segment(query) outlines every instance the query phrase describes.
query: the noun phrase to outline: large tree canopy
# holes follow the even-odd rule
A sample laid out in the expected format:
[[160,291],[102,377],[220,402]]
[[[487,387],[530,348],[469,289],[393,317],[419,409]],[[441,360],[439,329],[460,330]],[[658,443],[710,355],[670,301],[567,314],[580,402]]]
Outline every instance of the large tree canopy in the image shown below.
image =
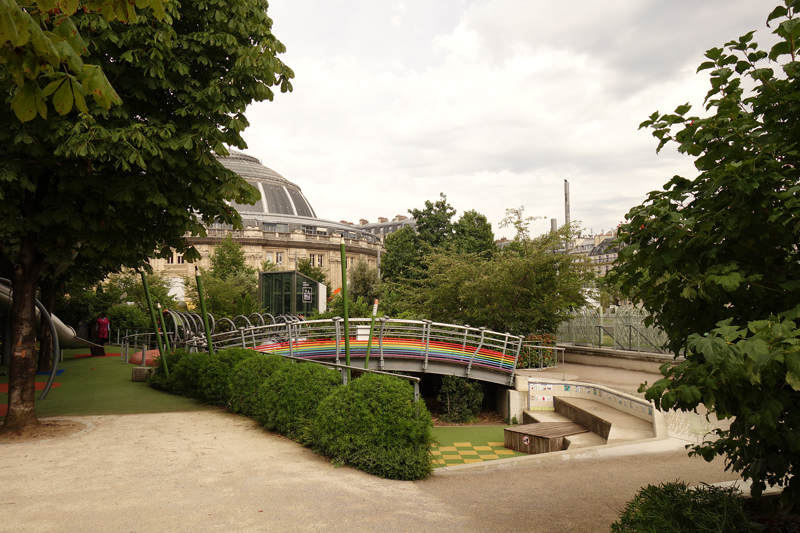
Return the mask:
[[620,263],[609,276],[631,298],[642,303],[669,336],[669,348],[676,353],[686,348],[686,361],[675,367],[663,366],[664,377],[647,390],[647,396],[663,408],[694,409],[701,403],[720,418],[735,417],[729,430],[718,430],[718,440],[694,448],[709,460],[716,454],[726,454],[728,465],[754,481],[753,492],[759,494],[767,483],[788,484],[796,500],[800,490],[794,468],[800,459],[800,363],[796,307],[800,302],[800,263],[797,256],[800,239],[800,153],[798,149],[800,118],[800,63],[796,62],[800,41],[800,24],[795,12],[795,0],[788,0],[769,15],[767,24],[780,21],[774,31],[780,40],[769,52],[758,49],[751,32],[721,48],[711,48],[697,71],[710,70],[711,88],[706,97],[707,117],[689,116],[690,105],[681,105],[671,114],[654,113],[642,126],[652,128],[662,147],[675,142],[679,151],[696,158],[697,178],[673,177],[662,190],[650,193],[646,202],[630,211],[618,234],[627,246],[620,250]]
[[446,194],[440,193],[440,198],[436,202],[426,201],[423,209],[410,209],[409,213],[416,219],[416,231],[407,226],[396,232],[387,236],[385,244],[386,252],[381,262],[381,277],[387,281],[398,281],[404,279],[419,279],[425,276],[425,265],[423,259],[430,254],[446,250],[463,253],[475,253],[485,257],[491,256],[496,249],[492,228],[485,216],[473,210],[464,212],[457,221],[453,221],[456,211],[447,201]]
[[70,113],[73,103],[83,112],[90,112],[83,98],[91,93],[96,104],[106,109],[121,100],[109,83],[100,66],[84,63],[82,57],[89,53],[72,16],[78,11],[98,13],[107,20],[118,20],[126,23],[137,21],[136,8],[142,9],[149,8],[151,14],[160,20],[165,18],[164,7],[161,0],[138,0],[134,3],[126,0],[35,0],[31,2],[16,0],[0,0],[0,62],[11,76],[15,89],[12,93],[11,106],[20,121],[30,121],[37,115],[47,119],[48,108],[46,102],[51,97],[54,109],[61,115]]
[[510,210],[512,217],[505,222],[519,229],[515,245],[493,254],[443,247],[437,248],[421,259],[426,274],[422,277],[389,283],[384,287],[397,310],[441,322],[464,324],[522,335],[543,332],[553,332],[571,310],[586,304],[583,288],[593,277],[587,263],[582,258],[557,252],[567,235],[568,227],[533,238],[528,237],[527,221],[520,218],[522,210]]
[[[10,378],[9,409],[5,429],[37,422],[33,408],[34,292],[38,278],[72,262],[76,253],[114,269],[143,265],[154,250],[183,249],[188,260],[199,257],[193,249],[186,250],[185,233],[204,234],[203,225],[216,221],[240,225],[237,214],[225,201],[254,202],[258,193],[241,178],[223,167],[213,155],[226,153],[225,145],[246,147],[239,133],[248,125],[243,111],[250,102],[273,99],[271,86],[280,85],[282,91],[290,90],[291,71],[276,56],[285,50],[272,34],[265,0],[195,1],[167,4],[164,21],[142,16],[130,24],[109,21],[97,14],[72,15],[90,51],[87,61],[102,67],[120,94],[123,103],[107,110],[87,99],[88,114],[75,109],[63,115],[38,116],[21,124],[8,106],[0,106],[0,120],[5,126],[0,132],[0,272],[14,283],[13,353]],[[15,92],[14,74],[0,64],[0,84],[8,96]]]

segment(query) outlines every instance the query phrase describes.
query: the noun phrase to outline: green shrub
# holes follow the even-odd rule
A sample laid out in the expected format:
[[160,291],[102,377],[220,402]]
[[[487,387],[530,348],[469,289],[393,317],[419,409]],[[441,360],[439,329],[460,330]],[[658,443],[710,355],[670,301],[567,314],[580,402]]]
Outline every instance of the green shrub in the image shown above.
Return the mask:
[[[175,369],[179,362],[186,356],[190,355],[188,351],[183,349],[178,349],[161,356],[157,357],[155,361],[155,367],[154,371],[148,379],[148,385],[155,389],[167,392],[174,392],[176,374]],[[161,360],[166,356],[167,365],[170,371],[169,378],[165,375]]]
[[743,499],[737,490],[731,487],[723,488],[706,485],[695,487],[688,487],[684,482],[674,482],[656,486],[650,485],[640,490],[634,499],[628,502],[618,521],[611,525],[611,530],[615,533],[683,533],[706,532],[734,533],[759,531],[758,527],[747,520],[743,510]]
[[232,397],[229,385],[229,379],[236,365],[244,360],[254,356],[259,353],[252,350],[241,348],[230,348],[217,351],[213,357],[207,357],[199,368],[198,381],[198,398],[208,404],[226,406]]
[[201,398],[200,389],[200,370],[206,363],[210,356],[207,352],[187,353],[173,365],[169,367],[171,384],[171,393],[193,398]]
[[482,385],[476,381],[454,376],[443,376],[442,383],[437,399],[443,404],[445,411],[440,417],[442,421],[453,422],[468,422],[475,419],[480,412],[483,396]]
[[404,380],[384,375],[368,374],[342,387],[337,388],[319,404],[311,429],[310,437],[314,442],[314,448],[321,453],[331,457],[337,463],[351,465],[371,474],[386,478],[404,480],[416,480],[428,477],[432,471],[429,452],[431,441],[431,417],[423,402],[413,402],[413,387]]
[[235,366],[230,376],[229,385],[231,397],[230,406],[232,411],[247,416],[255,416],[255,409],[257,405],[257,396],[259,386],[276,371],[288,364],[288,360],[279,355],[271,354],[258,354],[239,363]]
[[275,430],[288,437],[299,440],[305,444],[309,444],[307,428],[319,403],[341,384],[340,373],[315,363],[298,363],[288,365],[273,374],[259,387],[257,420],[267,428]]

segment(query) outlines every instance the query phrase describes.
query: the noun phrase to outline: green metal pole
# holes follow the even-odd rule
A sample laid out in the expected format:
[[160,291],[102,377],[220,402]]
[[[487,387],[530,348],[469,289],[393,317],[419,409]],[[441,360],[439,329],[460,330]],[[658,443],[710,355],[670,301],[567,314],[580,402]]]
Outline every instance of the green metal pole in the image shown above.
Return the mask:
[[[146,299],[150,313],[153,326],[155,333],[158,348],[161,359],[161,363],[164,369],[165,376],[169,378],[169,373],[166,354],[163,348],[161,337],[158,330],[159,328],[155,312],[150,294],[149,287],[144,270],[140,270],[140,275],[141,275]],[[143,363],[144,363],[146,355],[143,349],[142,358]]]
[[368,370],[369,358],[370,354],[375,322],[377,313],[379,299],[375,299],[373,309],[371,320],[370,327],[368,342],[366,351],[365,364],[365,370]]
[[160,302],[157,302],[158,316],[161,324],[161,328],[163,332],[164,341],[166,346],[166,350],[171,353],[171,347],[170,345],[166,328],[166,324],[162,310]]
[[[341,258],[342,284],[343,311],[345,347],[345,364],[349,367],[350,365],[350,350],[349,327],[348,301],[347,290],[346,258],[345,249],[345,243],[340,244]],[[348,367],[347,371],[348,383],[351,379],[351,371]]]
[[214,356],[214,351],[206,309],[204,298],[204,291],[201,276],[197,267],[195,267],[199,301],[202,317],[204,327],[207,340],[208,349],[209,355]]

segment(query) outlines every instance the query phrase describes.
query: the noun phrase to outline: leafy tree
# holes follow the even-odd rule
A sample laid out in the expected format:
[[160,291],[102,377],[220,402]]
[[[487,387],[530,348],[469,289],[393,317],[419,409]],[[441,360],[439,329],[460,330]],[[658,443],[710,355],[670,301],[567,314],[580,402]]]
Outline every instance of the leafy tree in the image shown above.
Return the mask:
[[210,259],[212,265],[209,273],[220,280],[224,281],[230,277],[240,274],[251,276],[255,275],[255,269],[247,265],[244,250],[242,245],[232,239],[231,233],[228,233],[225,239],[214,247],[214,251]]
[[386,237],[385,246],[386,252],[381,261],[381,275],[383,280],[393,282],[405,279],[421,279],[425,277],[425,266],[423,258],[435,251],[448,250],[460,253],[478,253],[489,257],[496,249],[492,229],[485,216],[473,210],[467,211],[454,224],[452,219],[457,211],[448,203],[445,194],[440,193],[440,198],[437,202],[426,201],[424,209],[410,209],[409,213],[416,219],[416,232],[408,226]]
[[410,278],[419,277],[422,266],[419,250],[419,239],[414,229],[408,225],[385,237],[385,252],[381,259],[381,271],[382,279],[386,281],[397,281]]
[[444,408],[444,412],[440,417],[443,421],[464,423],[473,421],[479,416],[484,394],[480,382],[456,376],[443,376],[441,386],[437,398],[442,404]]
[[[47,119],[46,97],[52,96],[52,104],[60,116],[69,113],[74,105],[82,112],[90,112],[84,100],[88,93],[92,95],[96,104],[106,109],[122,102],[109,83],[100,65],[86,65],[80,56],[88,56],[88,50],[71,16],[78,11],[98,13],[108,21],[118,20],[127,23],[137,21],[134,3],[123,0],[94,0],[63,2],[55,0],[38,0],[22,3],[17,0],[3,0],[0,4],[0,63],[4,64],[15,85],[11,102],[11,107],[20,121],[29,121],[38,115]],[[166,16],[161,0],[139,0],[135,5],[140,9],[150,8],[150,14],[162,21]]]
[[[103,285],[108,307],[121,303],[132,302],[140,309],[149,313],[140,273],[128,270],[121,273],[110,274]],[[163,273],[146,274],[151,298],[154,304],[159,303],[165,308],[174,308],[179,306],[179,302],[170,294],[172,287],[172,280]]]
[[[794,329],[795,312],[781,315],[800,304],[800,265],[797,260],[800,156],[796,150],[798,118],[800,114],[800,64],[796,60],[800,31],[794,0],[773,9],[767,21],[781,20],[773,32],[780,40],[769,52],[759,49],[751,32],[709,52],[697,71],[710,70],[711,88],[706,97],[707,117],[687,116],[691,106],[681,105],[671,114],[654,113],[641,127],[652,128],[661,148],[668,143],[677,143],[679,151],[694,157],[698,175],[694,180],[676,176],[659,191],[651,192],[645,204],[632,208],[620,230],[620,240],[628,246],[620,250],[620,262],[610,276],[630,298],[640,301],[669,336],[669,347],[675,354],[686,348],[686,362],[673,369],[662,367],[665,377],[647,390],[647,396],[663,408],[694,409],[701,403],[718,417],[736,417],[729,430],[720,431],[716,443],[704,443],[694,449],[708,459],[717,454],[726,454],[728,467],[753,480],[753,494],[761,492],[766,481],[784,484],[800,458],[796,415],[800,373]],[[795,501],[800,490],[789,481],[789,488]]]
[[324,270],[321,267],[313,266],[309,258],[298,260],[297,271],[306,276],[326,286],[326,297],[330,297],[331,293],[331,285]]
[[[216,317],[234,317],[238,315],[248,315],[259,310],[257,304],[257,277],[253,274],[249,274],[241,272],[229,275],[226,279],[222,279],[201,268],[206,310]],[[200,309],[199,302],[199,297],[195,280],[184,277],[185,296],[190,306],[196,310]]]
[[260,268],[260,272],[267,272],[280,270],[279,266],[272,262],[268,260],[266,260],[261,263]]
[[416,220],[416,227],[420,240],[430,247],[437,247],[445,244],[449,242],[453,235],[453,229],[452,218],[457,211],[447,202],[445,193],[440,193],[440,199],[435,202],[426,200],[424,209],[410,209],[409,212]]
[[[154,251],[183,250],[188,261],[199,258],[195,249],[186,249],[184,234],[204,234],[204,225],[216,221],[241,226],[237,214],[225,201],[254,202],[258,193],[236,174],[224,168],[213,155],[226,153],[225,145],[245,147],[240,132],[248,125],[243,112],[249,103],[274,97],[270,85],[289,91],[292,73],[276,56],[285,50],[272,34],[265,0],[235,0],[224,3],[187,2],[167,4],[164,22],[144,17],[131,24],[110,22],[98,14],[73,14],[72,19],[86,41],[91,61],[115,80],[122,104],[107,110],[92,101],[84,101],[90,113],[37,116],[22,125],[9,107],[0,107],[0,179],[4,183],[0,205],[0,273],[12,280],[14,290],[12,339],[13,349],[9,383],[9,408],[3,429],[7,431],[38,423],[34,408],[35,348],[34,294],[38,280],[72,263],[75,252],[109,270],[145,265]],[[16,89],[15,73],[6,65],[0,65],[0,87],[10,96]]]
[[463,213],[459,219],[453,226],[453,248],[462,253],[473,254],[478,254],[485,257],[490,257],[497,251],[497,247],[491,225],[485,216],[472,209]]
[[378,297],[378,288],[379,280],[377,268],[369,266],[366,261],[358,261],[350,270],[348,276],[349,285],[348,290],[348,296],[354,300],[361,298],[368,302],[371,302]]
[[570,311],[587,303],[582,288],[594,277],[587,262],[572,255],[552,253],[565,238],[567,228],[519,243],[517,249],[507,249],[489,259],[476,254],[465,254],[440,251],[425,258],[427,277],[414,282],[386,284],[389,289],[394,292],[393,303],[402,311],[419,313],[435,321],[472,325],[522,335],[537,332],[553,332]]

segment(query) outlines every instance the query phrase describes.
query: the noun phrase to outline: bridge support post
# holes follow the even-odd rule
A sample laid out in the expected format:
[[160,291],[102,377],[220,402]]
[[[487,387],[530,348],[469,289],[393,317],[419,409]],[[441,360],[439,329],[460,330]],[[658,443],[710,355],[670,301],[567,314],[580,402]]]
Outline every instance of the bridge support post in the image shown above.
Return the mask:
[[341,333],[340,324],[342,320],[341,317],[335,317],[331,320],[333,320],[335,328],[336,344],[335,363],[340,365],[340,355],[341,337]]
[[294,341],[292,331],[292,324],[291,320],[286,322],[287,327],[290,357],[294,357],[293,350],[294,345]]
[[524,337],[522,336],[518,336],[518,340],[515,357],[514,364],[508,383],[509,385],[513,385],[514,383],[515,372],[517,367],[523,341]]
[[471,369],[475,356],[482,347],[484,340],[486,328],[484,327],[480,327],[480,340],[478,346],[471,356],[470,360],[465,373],[465,377],[470,378]]
[[386,317],[382,317],[379,319],[381,323],[380,325],[378,338],[379,344],[379,370],[383,371],[385,367],[384,358],[383,346],[383,342],[384,330],[387,319]]
[[429,348],[430,340],[430,333],[432,320],[427,320],[423,320],[423,339],[425,343],[424,359],[422,371],[427,373],[428,365]]

